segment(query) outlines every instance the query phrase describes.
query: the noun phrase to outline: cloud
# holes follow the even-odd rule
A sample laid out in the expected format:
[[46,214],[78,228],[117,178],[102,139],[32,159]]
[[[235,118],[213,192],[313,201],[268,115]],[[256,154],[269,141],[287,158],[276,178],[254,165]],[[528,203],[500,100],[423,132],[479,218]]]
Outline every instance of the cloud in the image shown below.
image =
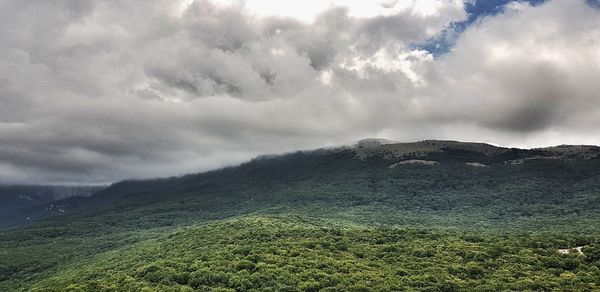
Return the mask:
[[390,1],[362,7],[365,2],[331,2],[298,19],[293,12],[276,15],[260,10],[261,5],[236,1],[216,4],[207,0],[177,1],[13,1],[0,1],[0,182],[74,183],[104,182],[136,177],[164,176],[200,171],[246,160],[256,155],[347,143],[364,137],[383,136],[396,140],[443,138],[486,141],[507,145],[534,145],[599,141],[588,132],[600,123],[597,112],[599,85],[595,80],[600,74],[600,29],[598,12],[583,1],[553,1],[534,7],[512,4],[501,14],[482,18],[458,36],[450,53],[438,57],[414,48],[448,28],[449,24],[467,19],[463,1],[438,0],[414,1]]
[[438,103],[448,98],[451,108],[438,109],[447,117],[454,118],[461,116],[467,121],[472,121],[482,126],[520,133],[533,133],[551,128],[568,125],[580,127],[585,125],[571,125],[575,116],[588,115],[589,121],[594,120],[594,111],[590,105],[600,102],[597,93],[600,89],[598,83],[591,80],[600,75],[600,15],[598,10],[592,9],[583,1],[566,2],[562,1],[553,1],[540,6],[510,5],[504,14],[487,18],[467,29],[460,37],[449,55],[437,62],[432,74],[437,93],[432,93],[433,102]]

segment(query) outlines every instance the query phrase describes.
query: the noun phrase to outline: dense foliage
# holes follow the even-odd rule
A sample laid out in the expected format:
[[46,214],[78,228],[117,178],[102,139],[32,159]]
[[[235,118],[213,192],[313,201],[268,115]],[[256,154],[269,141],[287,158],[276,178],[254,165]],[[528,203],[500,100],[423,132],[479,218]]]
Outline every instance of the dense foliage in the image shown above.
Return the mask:
[[[33,285],[33,290],[40,291],[186,291],[196,289],[202,291],[336,291],[348,289],[354,291],[387,291],[413,289],[428,291],[457,291],[467,289],[482,291],[515,290],[589,290],[600,289],[600,251],[597,237],[546,233],[542,234],[441,231],[408,228],[368,227],[340,224],[296,216],[274,217],[251,216],[238,219],[179,229],[162,236],[64,266],[59,272]],[[557,247],[580,245],[589,246],[583,249],[585,255],[573,254],[562,255],[557,252]]]
[[[599,158],[531,159],[519,164],[505,163],[518,158],[537,157],[540,153],[512,151],[489,155],[474,151],[447,149],[424,156],[418,153],[392,158],[379,155],[358,159],[352,151],[308,152],[258,159],[237,167],[181,177],[146,181],[127,181],[116,184],[90,198],[72,198],[58,202],[65,212],[57,214],[42,208],[22,209],[18,216],[34,218],[28,224],[0,229],[0,290],[144,291],[229,290],[303,291],[330,290],[380,291],[413,289],[434,291],[487,290],[600,290],[600,210],[600,162]],[[560,254],[557,249],[583,246],[582,253]],[[411,159],[426,159],[437,164],[396,164]],[[13,224],[14,218],[3,223]]]

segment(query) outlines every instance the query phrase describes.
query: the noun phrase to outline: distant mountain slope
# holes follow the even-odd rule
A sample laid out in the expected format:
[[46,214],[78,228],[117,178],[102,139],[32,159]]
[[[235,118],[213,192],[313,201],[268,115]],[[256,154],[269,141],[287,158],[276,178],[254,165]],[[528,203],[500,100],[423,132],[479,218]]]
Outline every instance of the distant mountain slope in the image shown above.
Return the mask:
[[89,197],[106,187],[102,186],[80,186],[28,185],[0,185],[0,212],[7,212],[13,210],[35,206],[46,205],[52,202],[65,199],[71,197]]
[[481,143],[464,143],[453,141],[425,141],[413,143],[395,143],[373,139],[369,139],[350,146],[315,150],[258,158],[238,166],[197,174],[162,179],[119,182],[88,198],[71,198],[55,202],[53,206],[59,206],[60,213],[46,205],[24,209],[14,216],[3,220],[5,225],[54,216],[69,216],[91,210],[97,211],[114,208],[156,208],[158,213],[170,209],[174,212],[187,211],[178,220],[191,219],[204,216],[203,208],[219,209],[224,217],[230,207],[238,213],[278,208],[307,208],[315,211],[315,205],[359,212],[370,210],[376,214],[388,209],[403,210],[402,216],[386,216],[387,223],[401,223],[414,214],[412,221],[430,222],[434,213],[441,223],[449,224],[448,217],[466,218],[462,215],[477,214],[477,224],[489,225],[496,221],[518,222],[533,222],[537,218],[563,220],[569,216],[583,215],[590,216],[598,214],[595,207],[600,200],[596,191],[600,190],[600,148],[593,146],[563,146],[531,150],[503,148]]

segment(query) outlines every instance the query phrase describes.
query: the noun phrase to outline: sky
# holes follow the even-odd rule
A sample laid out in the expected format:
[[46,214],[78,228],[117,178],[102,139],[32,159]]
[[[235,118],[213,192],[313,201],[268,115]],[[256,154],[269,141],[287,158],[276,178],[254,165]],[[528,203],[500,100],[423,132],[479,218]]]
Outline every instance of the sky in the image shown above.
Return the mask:
[[0,2],[0,183],[57,184],[81,184],[113,182],[124,179],[168,176],[197,172],[242,162],[258,155],[349,144],[364,138],[385,138],[398,141],[437,139],[486,142],[501,146],[538,147],[562,144],[600,144],[600,2],[593,0],[508,1],[504,0],[305,0],[301,1],[229,0],[89,0],[24,1],[4,0]]

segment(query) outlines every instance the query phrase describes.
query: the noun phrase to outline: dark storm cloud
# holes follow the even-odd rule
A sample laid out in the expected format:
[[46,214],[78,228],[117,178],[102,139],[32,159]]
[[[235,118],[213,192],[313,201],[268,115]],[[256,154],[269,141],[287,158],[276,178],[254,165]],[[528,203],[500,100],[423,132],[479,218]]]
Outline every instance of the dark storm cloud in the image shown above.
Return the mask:
[[556,137],[571,140],[558,142],[599,143],[586,133],[600,122],[597,118],[600,66],[600,27],[598,11],[582,1],[552,1],[532,8],[522,3],[510,3],[505,12],[476,22],[455,40],[456,46],[448,54],[438,58],[412,48],[445,30],[449,23],[467,18],[461,1],[428,0],[436,10],[423,14],[411,0],[385,3],[389,10],[403,3],[411,4],[393,13],[368,18],[353,16],[347,8],[330,7],[309,23],[282,16],[258,17],[240,3],[221,5],[199,0],[186,7],[177,1],[0,1],[0,182],[103,182],[132,177],[163,176],[203,170],[241,161],[260,154],[346,143],[365,137],[382,136],[398,140],[449,138],[522,145],[556,143]]

